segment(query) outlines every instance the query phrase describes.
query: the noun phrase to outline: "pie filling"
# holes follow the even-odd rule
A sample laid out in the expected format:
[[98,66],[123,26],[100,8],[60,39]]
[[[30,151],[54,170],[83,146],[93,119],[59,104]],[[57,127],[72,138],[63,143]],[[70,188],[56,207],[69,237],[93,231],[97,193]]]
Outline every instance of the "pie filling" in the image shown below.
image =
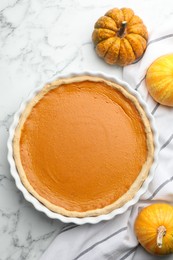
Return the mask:
[[145,129],[141,118],[133,102],[128,99],[118,90],[109,86],[104,82],[94,82],[86,80],[81,82],[63,84],[47,92],[33,107],[22,127],[20,137],[20,160],[28,181],[35,191],[43,198],[54,205],[61,207],[69,211],[83,212],[102,208],[113,203],[127,192],[138,176],[147,158],[147,146]]

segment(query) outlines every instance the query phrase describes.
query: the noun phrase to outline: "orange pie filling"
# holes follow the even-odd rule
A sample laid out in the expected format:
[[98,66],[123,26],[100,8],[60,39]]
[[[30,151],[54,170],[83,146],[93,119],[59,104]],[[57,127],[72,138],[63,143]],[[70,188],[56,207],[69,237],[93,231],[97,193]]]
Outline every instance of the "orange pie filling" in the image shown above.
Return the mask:
[[65,84],[50,90],[37,102],[33,106],[22,127],[20,135],[20,160],[28,181],[37,194],[47,201],[54,205],[69,211],[83,212],[103,208],[115,202],[127,192],[138,176],[147,158],[147,148],[146,133],[143,122],[140,115],[133,102],[127,98],[118,90],[109,86],[104,82],[94,82],[86,80],[85,81]]

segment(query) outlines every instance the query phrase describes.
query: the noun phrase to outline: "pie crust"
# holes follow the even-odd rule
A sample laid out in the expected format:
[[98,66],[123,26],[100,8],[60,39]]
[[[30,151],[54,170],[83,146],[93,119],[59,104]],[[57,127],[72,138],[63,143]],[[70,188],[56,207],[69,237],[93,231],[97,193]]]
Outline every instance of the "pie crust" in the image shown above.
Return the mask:
[[[154,148],[153,141],[153,136],[150,125],[149,121],[143,109],[136,98],[121,86],[115,83],[99,77],[87,76],[78,76],[76,77],[59,79],[46,85],[27,105],[20,118],[17,126],[15,132],[13,142],[13,147],[14,157],[17,169],[21,180],[26,189],[36,198],[42,203],[49,209],[54,212],[70,217],[77,217],[81,218],[91,216],[96,216],[110,213],[112,211],[123,206],[126,203],[132,199],[138,191],[147,177],[151,166],[153,161]],[[110,87],[114,88],[120,92],[128,99],[134,104],[139,114],[143,124],[145,131],[146,136],[147,152],[147,158],[138,176],[129,189],[126,193],[117,200],[110,204],[102,208],[98,208],[81,212],[66,209],[53,204],[49,201],[43,197],[38,194],[36,189],[34,189],[28,180],[26,174],[22,165],[20,153],[20,140],[22,129],[29,115],[33,108],[49,91],[54,89],[63,84],[67,84],[77,82],[82,82],[84,81],[99,82],[103,82]]]

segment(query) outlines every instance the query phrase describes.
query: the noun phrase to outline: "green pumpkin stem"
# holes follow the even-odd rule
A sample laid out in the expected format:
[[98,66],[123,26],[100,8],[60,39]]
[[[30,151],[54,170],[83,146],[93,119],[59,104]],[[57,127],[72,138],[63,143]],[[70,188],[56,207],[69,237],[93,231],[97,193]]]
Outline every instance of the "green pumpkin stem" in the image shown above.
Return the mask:
[[157,244],[158,248],[162,248],[163,242],[163,238],[166,234],[166,228],[163,226],[159,226],[157,230]]
[[123,21],[121,25],[121,27],[119,31],[118,30],[118,35],[119,37],[123,37],[124,36],[127,25],[127,21]]

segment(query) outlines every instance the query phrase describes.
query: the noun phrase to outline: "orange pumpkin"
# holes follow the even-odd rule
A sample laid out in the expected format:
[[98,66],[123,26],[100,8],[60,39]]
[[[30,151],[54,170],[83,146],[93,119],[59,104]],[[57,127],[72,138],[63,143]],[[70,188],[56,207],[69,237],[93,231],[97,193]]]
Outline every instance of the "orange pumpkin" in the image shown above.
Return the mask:
[[132,63],[136,60],[140,58],[143,54],[147,46],[148,34],[146,27],[141,19],[133,13],[135,12],[129,8],[123,8],[121,9],[115,8],[110,10],[103,16],[99,18],[95,24],[95,28],[92,35],[92,39],[95,46],[96,52],[99,56],[105,60],[109,64],[116,64],[120,66],[124,66]]
[[147,71],[146,78],[146,84],[149,92],[152,97],[160,104],[173,107],[173,54],[169,54],[162,56],[155,60],[150,66]]
[[166,254],[173,253],[173,208],[171,205],[165,204],[154,204],[142,209],[142,210],[139,214],[135,222],[135,232],[138,239],[141,245],[149,252],[153,254],[163,255]]

